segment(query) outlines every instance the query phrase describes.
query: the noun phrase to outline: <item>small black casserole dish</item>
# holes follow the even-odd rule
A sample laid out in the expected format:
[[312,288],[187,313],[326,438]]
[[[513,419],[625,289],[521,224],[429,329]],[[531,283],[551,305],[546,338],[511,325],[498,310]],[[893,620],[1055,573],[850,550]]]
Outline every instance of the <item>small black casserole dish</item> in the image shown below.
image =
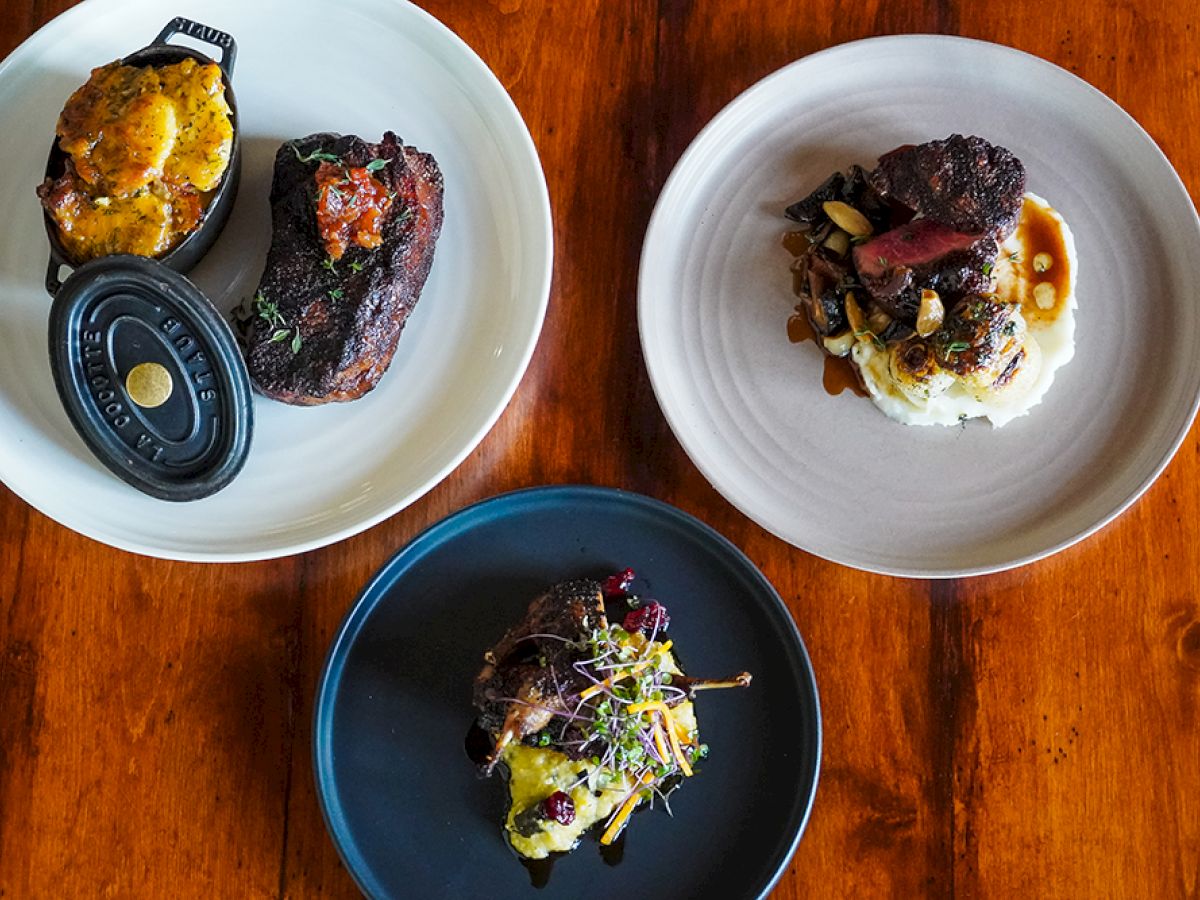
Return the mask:
[[[191,58],[206,64],[216,62],[221,69],[233,136],[228,166],[216,189],[204,198],[203,213],[198,227],[167,252],[155,257],[156,261],[182,274],[191,270],[212,246],[229,218],[238,189],[241,165],[239,117],[232,82],[232,78],[237,51],[236,43],[230,34],[182,17],[176,17],[166,25],[150,44],[120,60],[122,65],[141,67],[170,65]],[[43,209],[43,219],[50,247],[50,256],[45,286],[53,297],[62,285],[59,275],[62,266],[77,267],[82,262],[74,259],[61,240],[58,227],[50,213]],[[56,137],[51,148],[45,172],[46,179],[56,179],[63,174],[68,157]],[[166,42],[175,35],[185,35],[220,49],[220,59],[214,59],[190,47]]]
[[[200,194],[200,214],[195,226],[170,249],[154,257],[109,252],[87,261],[75,260],[60,237],[57,221],[42,207],[51,253],[45,287],[54,298],[49,314],[49,354],[55,386],[70,421],[88,448],[114,475],[155,499],[194,502],[222,490],[239,474],[248,455],[253,428],[253,407],[248,374],[232,330],[216,306],[185,276],[213,245],[229,218],[238,188],[241,160],[238,115],[231,82],[237,45],[229,34],[178,16],[146,47],[119,60],[122,66],[161,67],[191,59],[220,67],[231,132],[227,167],[210,191]],[[220,49],[219,62],[191,48],[165,42],[180,33]],[[52,180],[64,174],[68,157],[56,136],[45,174]],[[74,270],[64,280],[58,277],[63,265]]]

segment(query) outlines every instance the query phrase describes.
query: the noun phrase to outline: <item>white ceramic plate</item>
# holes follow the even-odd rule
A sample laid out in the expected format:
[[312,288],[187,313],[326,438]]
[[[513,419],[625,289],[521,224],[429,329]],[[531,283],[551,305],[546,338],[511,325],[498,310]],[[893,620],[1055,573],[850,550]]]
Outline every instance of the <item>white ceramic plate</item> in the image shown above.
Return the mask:
[[[546,311],[552,254],[550,210],[543,173],[527,129],[503,87],[470,48],[432,17],[402,0],[180,0],[166,7],[155,0],[89,0],[46,25],[0,65],[0,206],[6,214],[0,245],[0,478],[28,502],[66,526],[117,547],[160,557],[228,562],[280,556],[327,544],[369,527],[419,498],[463,460],[499,417],[527,366]],[[445,175],[445,222],[429,281],[402,337],[394,362],[376,389],[357,402],[305,409],[256,398],[254,440],[245,469],[225,491],[201,501],[176,505],[143,496],[103,469],[74,432],[55,395],[46,348],[49,299],[42,287],[48,249],[33,188],[40,182],[59,109],[92,68],[145,46],[175,14],[230,32],[239,44],[233,83],[239,105],[244,153],[242,184],[231,220],[215,247],[190,276],[220,308],[228,311],[254,292],[270,239],[268,196],[274,153],[283,140],[327,129],[377,140],[387,128],[437,159]]]
[[[827,559],[867,570],[916,577],[950,577],[999,570],[1042,558],[1085,537],[1120,514],[1153,482],[1184,438],[1200,398],[1199,222],[1181,181],[1145,131],[1103,94],[1053,64],[1008,48],[959,38],[904,35],[842,45],[795,62],[747,90],[709,124],[681,159],[658,201],[644,244],[639,285],[639,321],[645,358],[659,401],[677,437],[700,470],[731,503],[782,539]],[[880,154],[900,144],[942,138],[954,132],[979,135],[1013,150],[1026,164],[1029,188],[1059,208],[1074,231],[1078,252],[1076,356],[1059,374],[1043,404],[998,431],[981,421],[950,429],[907,427],[887,419],[863,398],[823,391],[821,353],[813,344],[789,344],[784,326],[794,306],[788,255],[780,246],[784,207],[853,162],[872,167]]]

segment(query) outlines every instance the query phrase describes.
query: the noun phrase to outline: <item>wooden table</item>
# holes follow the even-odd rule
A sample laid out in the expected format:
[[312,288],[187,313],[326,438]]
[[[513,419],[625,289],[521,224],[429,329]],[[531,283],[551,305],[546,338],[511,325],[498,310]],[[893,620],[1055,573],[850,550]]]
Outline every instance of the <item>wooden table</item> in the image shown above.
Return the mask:
[[[898,31],[955,33],[1006,43],[1056,62],[1097,86],[1134,115],[1170,157],[1194,195],[1200,183],[1200,5],[1165,2],[1085,4],[1016,0],[1004,4],[718,0],[423,1],[478,51],[512,93],[540,150],[553,202],[557,250],[551,306],[540,345],[513,402],[473,456],[424,499],[363,535],[302,556],[255,564],[197,565],[146,559],[111,549],[67,531],[0,488],[0,897],[355,896],[355,889],[324,830],[313,787],[309,746],[313,691],[331,635],[361,585],[382,562],[423,527],[477,499],[532,484],[575,482],[620,486],[670,501],[711,524],[745,550],[786,598],[807,641],[822,693],[826,742],[821,785],[807,834],[774,896],[1198,897],[1200,890],[1200,443],[1194,430],[1163,477],[1129,513],[1084,544],[1037,565],[991,577],[945,582],[904,581],[851,571],[809,556],[756,527],[717,495],[681,451],[659,410],[642,365],[635,321],[637,256],[652,204],[672,166],[703,124],[746,86],[793,59],[839,42]],[[11,0],[0,20],[0,57],[72,2],[68,0]]]

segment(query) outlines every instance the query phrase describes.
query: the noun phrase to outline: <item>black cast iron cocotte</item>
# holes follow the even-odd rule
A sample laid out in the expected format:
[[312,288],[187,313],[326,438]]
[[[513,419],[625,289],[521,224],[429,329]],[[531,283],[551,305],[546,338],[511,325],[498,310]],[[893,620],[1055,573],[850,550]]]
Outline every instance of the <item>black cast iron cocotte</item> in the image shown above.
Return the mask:
[[[192,57],[204,63],[216,62],[222,71],[226,100],[230,108],[233,137],[229,163],[220,183],[207,199],[198,227],[169,251],[154,259],[181,274],[189,272],[212,246],[229,218],[237,192],[241,168],[240,131],[237,107],[232,85],[232,78],[237,51],[236,42],[229,34],[182,17],[177,17],[166,25],[150,44],[120,60],[123,65],[144,67],[170,65]],[[60,239],[57,225],[49,213],[43,209],[43,218],[50,246],[50,255],[45,285],[52,297],[63,286],[58,274],[64,265],[73,269],[81,264],[69,254]],[[51,147],[45,174],[47,178],[56,179],[63,173],[67,158],[56,137]],[[220,60],[215,60],[192,48],[166,42],[178,33],[212,45],[220,51]]]
[[[67,253],[51,215],[44,216],[51,249],[45,289],[54,297],[49,316],[49,352],[55,385],[71,423],[93,454],[118,477],[154,498],[171,501],[197,501],[226,487],[240,471],[248,455],[253,427],[253,407],[248,373],[231,329],[215,305],[185,275],[213,245],[227,221],[236,195],[241,163],[239,125],[230,82],[237,46],[228,34],[184,18],[175,18],[144,48],[120,60],[126,66],[162,66],[193,58],[207,64],[215,61],[190,48],[165,42],[178,33],[216,46],[234,133],[229,164],[218,186],[208,195],[198,227],[170,251],[156,258],[121,254],[106,255],[80,264]],[[46,175],[56,179],[63,171],[67,156],[54,140]],[[63,281],[58,277],[63,265],[75,270]]]

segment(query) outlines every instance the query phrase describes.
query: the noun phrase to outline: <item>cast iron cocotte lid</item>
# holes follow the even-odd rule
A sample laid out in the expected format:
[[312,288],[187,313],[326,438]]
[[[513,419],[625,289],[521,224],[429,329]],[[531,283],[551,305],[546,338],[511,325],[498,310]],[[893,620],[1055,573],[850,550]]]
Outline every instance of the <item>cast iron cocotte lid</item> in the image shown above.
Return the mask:
[[248,452],[253,424],[251,393],[247,371],[230,327],[206,297],[186,277],[153,260],[126,255],[99,258],[76,269],[57,293],[50,314],[49,347],[56,388],[74,427],[100,461],[130,485],[164,501],[198,500],[225,487],[240,472]]

